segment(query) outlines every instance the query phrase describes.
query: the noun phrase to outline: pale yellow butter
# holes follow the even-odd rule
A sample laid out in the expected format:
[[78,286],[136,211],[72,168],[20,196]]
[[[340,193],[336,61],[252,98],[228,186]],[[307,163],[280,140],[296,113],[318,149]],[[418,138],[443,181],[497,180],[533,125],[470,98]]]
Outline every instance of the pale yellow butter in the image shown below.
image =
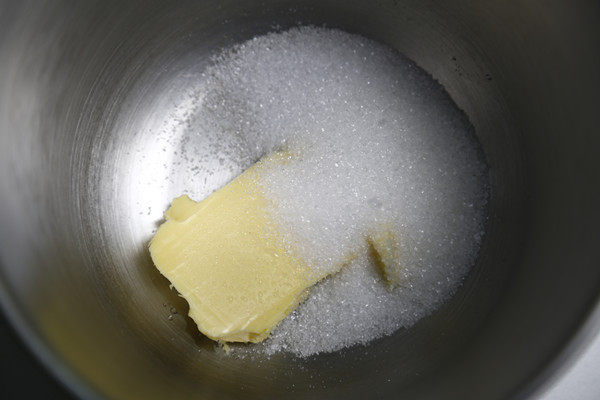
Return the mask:
[[197,324],[200,331],[213,340],[244,342],[259,342],[266,338],[273,327],[278,323],[302,301],[308,288],[323,277],[313,274],[302,260],[290,256],[277,236],[276,226],[268,213],[268,200],[262,195],[259,186],[259,170],[269,164],[281,162],[285,157],[279,153],[264,159],[203,201],[195,202],[185,196],[175,199],[165,215],[167,221],[159,228],[150,245],[150,252],[154,263],[188,302],[190,307],[189,315]]

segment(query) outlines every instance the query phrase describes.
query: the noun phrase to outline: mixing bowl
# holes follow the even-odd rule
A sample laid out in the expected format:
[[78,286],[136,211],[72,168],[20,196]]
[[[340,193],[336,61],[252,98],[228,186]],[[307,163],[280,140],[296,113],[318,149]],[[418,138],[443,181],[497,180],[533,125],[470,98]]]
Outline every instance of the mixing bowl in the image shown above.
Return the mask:
[[[81,397],[125,399],[194,398],[347,398],[474,399],[525,398],[535,391],[585,338],[585,321],[593,321],[600,281],[599,252],[600,202],[598,112],[600,101],[600,4],[595,1],[388,0],[134,1],[57,1],[4,1],[0,3],[0,274],[2,307],[27,343],[55,375]],[[365,345],[303,359],[288,354],[240,359],[226,355],[201,335],[186,315],[186,305],[152,266],[146,246],[170,199],[184,191],[191,172],[180,167],[177,150],[184,120],[191,110],[189,92],[202,69],[218,50],[260,34],[304,24],[334,27],[373,38],[404,53],[438,80],[471,120],[489,163],[492,192],[487,233],[475,266],[455,296],[439,310],[413,327]],[[208,193],[232,177],[223,172],[208,176],[203,190]]]

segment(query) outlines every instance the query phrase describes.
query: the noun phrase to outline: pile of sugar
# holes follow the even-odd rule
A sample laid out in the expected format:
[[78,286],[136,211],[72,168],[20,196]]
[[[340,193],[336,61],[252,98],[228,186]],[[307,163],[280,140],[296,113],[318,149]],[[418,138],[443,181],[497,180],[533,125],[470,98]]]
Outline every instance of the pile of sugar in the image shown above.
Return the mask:
[[[338,30],[304,27],[258,37],[221,53],[205,71],[200,102],[191,126],[212,137],[211,151],[235,170],[243,170],[266,154],[283,149],[292,153],[287,164],[268,171],[261,182],[266,195],[274,201],[273,214],[285,239],[312,268],[326,270],[342,263],[351,252],[357,256],[338,273],[315,285],[308,299],[276,328],[269,339],[253,348],[270,354],[282,349],[304,356],[366,342],[411,325],[434,310],[453,293],[474,262],[483,235],[488,188],[486,166],[469,121],[435,80],[405,57],[379,43]],[[374,265],[364,235],[383,226],[394,231],[400,240],[401,264],[407,272],[401,285],[391,291]]]

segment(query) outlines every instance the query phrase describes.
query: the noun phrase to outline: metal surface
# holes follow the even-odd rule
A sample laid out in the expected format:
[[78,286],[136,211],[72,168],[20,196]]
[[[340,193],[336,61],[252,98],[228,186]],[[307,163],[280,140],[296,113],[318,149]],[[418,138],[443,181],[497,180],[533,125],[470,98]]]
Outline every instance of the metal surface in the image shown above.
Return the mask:
[[[600,383],[597,378],[597,367],[600,363],[600,318],[590,318],[577,334],[576,339],[571,342],[566,350],[554,360],[555,366],[550,369],[557,379],[550,379],[547,384],[542,387],[534,398],[540,400],[559,400],[571,398],[581,400],[596,400],[600,394]],[[600,316],[600,308],[597,303],[594,313]]]
[[[281,398],[321,398],[499,399],[526,396],[549,374],[546,367],[572,337],[595,303],[600,283],[598,237],[600,193],[597,160],[600,141],[597,122],[600,87],[600,6],[594,1],[354,1],[226,1],[62,2],[6,1],[0,3],[0,277],[2,306],[33,349],[61,379],[83,397],[136,398]],[[179,123],[190,107],[187,95],[196,75],[219,48],[274,29],[300,24],[326,24],[377,39],[405,53],[440,81],[473,122],[491,167],[493,192],[488,233],[477,264],[457,295],[443,308],[414,327],[370,344],[307,359],[279,355],[267,360],[237,360],[214,350],[212,343],[198,334],[186,315],[186,307],[151,265],[146,246],[170,198],[187,189],[192,173],[182,168],[176,152],[187,132]],[[230,178],[223,171],[192,190],[205,194]],[[179,311],[171,321],[168,317],[172,306]]]

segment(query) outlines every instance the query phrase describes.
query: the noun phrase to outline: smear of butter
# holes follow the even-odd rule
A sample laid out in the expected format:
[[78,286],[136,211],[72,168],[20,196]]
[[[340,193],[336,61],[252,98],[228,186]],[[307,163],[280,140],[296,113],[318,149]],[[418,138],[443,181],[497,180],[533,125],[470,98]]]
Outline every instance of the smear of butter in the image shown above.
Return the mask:
[[392,288],[398,286],[406,277],[406,270],[400,265],[401,255],[400,244],[394,230],[387,226],[383,226],[378,230],[373,232],[367,236],[367,241],[371,247],[375,261],[389,284]]
[[[272,207],[260,188],[261,176],[265,168],[278,167],[292,155],[280,151],[266,157],[202,202],[195,202],[185,195],[175,199],[165,214],[166,222],[160,226],[150,244],[150,253],[155,265],[189,303],[189,314],[203,334],[220,342],[259,342],[267,338],[271,330],[296,307],[307,295],[309,288],[329,274],[311,270],[303,260],[290,254],[288,244],[284,243],[278,233],[277,225],[269,211]],[[399,278],[396,265],[397,249],[394,235],[383,229],[372,234],[366,238],[376,253],[376,257],[390,282],[395,285]],[[349,254],[344,262],[327,271],[336,272],[354,256]]]

